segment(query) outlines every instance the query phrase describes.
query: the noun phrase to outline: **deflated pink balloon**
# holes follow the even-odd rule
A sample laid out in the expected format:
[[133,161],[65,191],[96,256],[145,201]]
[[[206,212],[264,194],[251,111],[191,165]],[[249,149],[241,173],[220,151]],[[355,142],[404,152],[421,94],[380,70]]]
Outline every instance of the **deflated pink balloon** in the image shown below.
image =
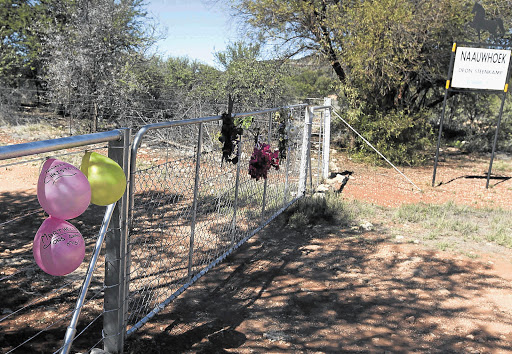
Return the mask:
[[90,203],[91,199],[91,190],[89,182],[86,176],[76,167],[68,163],[53,158],[47,160],[44,164],[38,180],[37,191],[37,196],[40,204],[45,211],[51,216],[65,220],[74,218],[80,215],[86,210]]
[[44,221],[36,233],[33,245],[33,256],[38,266],[45,272],[51,275],[58,276],[66,275],[77,269],[83,261],[85,254],[85,243],[81,234],[75,227],[67,221],[55,218],[51,216]]

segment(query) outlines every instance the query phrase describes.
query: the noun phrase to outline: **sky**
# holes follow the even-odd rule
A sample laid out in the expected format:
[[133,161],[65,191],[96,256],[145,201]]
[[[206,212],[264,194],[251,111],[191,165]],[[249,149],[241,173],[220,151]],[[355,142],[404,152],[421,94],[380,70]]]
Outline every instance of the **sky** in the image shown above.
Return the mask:
[[197,60],[216,67],[213,53],[225,50],[228,45],[236,40],[236,26],[229,14],[228,10],[221,0],[215,5],[213,1],[189,0],[148,0],[146,9],[149,15],[157,20],[160,28],[164,29],[166,38],[157,42],[156,52],[165,58],[170,56],[175,57],[187,57],[192,60]]

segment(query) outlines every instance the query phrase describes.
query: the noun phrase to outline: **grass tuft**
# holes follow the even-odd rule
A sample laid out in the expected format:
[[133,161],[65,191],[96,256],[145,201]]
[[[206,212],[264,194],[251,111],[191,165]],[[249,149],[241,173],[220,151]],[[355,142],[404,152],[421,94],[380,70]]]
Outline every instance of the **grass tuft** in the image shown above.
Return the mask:
[[493,242],[501,246],[512,248],[512,211],[500,209],[479,209],[457,205],[452,202],[439,205],[421,203],[404,205],[394,211],[392,218],[395,224],[411,223],[417,225],[419,237],[428,240],[435,240],[443,238],[449,238],[453,241],[441,241],[453,243],[460,241]]
[[339,194],[326,194],[324,198],[305,197],[290,207],[281,219],[291,228],[300,229],[317,224],[334,224],[344,227],[356,225],[365,219],[375,225],[379,225],[379,231],[392,237],[398,235],[405,235],[405,240],[419,242],[443,250],[450,250],[462,252],[466,249],[491,242],[497,245],[512,248],[512,211],[500,209],[481,209],[458,205],[452,202],[439,205],[422,203],[404,205],[398,208],[390,209],[363,202],[343,200]]
[[325,196],[306,197],[301,199],[289,208],[282,217],[282,221],[292,228],[299,229],[309,226],[324,224],[337,225],[341,227],[347,227],[360,222],[362,220],[368,220],[378,215],[380,207],[370,204],[357,201],[347,201],[342,199],[341,195],[334,193],[326,193]]
[[345,204],[339,196],[329,193],[321,197],[304,197],[291,206],[283,215],[284,221],[289,227],[297,229],[303,228],[309,226],[321,224],[337,224],[348,225],[352,219],[350,210],[345,208]]

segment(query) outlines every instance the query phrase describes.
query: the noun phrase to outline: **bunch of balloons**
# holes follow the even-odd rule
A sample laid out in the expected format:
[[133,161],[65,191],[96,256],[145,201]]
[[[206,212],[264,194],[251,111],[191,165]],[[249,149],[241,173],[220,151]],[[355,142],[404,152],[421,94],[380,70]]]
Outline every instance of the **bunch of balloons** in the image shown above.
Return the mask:
[[51,275],[60,276],[69,274],[79,267],[85,257],[85,242],[79,230],[66,220],[75,218],[82,214],[88,207],[90,203],[102,206],[112,204],[121,198],[126,188],[126,177],[121,167],[114,161],[109,158],[94,152],[85,152],[80,169],[66,162],[52,158],[47,159],[38,178],[37,195],[40,205],[49,216],[38,229],[35,236],[33,246],[33,255],[38,266],[45,272]]

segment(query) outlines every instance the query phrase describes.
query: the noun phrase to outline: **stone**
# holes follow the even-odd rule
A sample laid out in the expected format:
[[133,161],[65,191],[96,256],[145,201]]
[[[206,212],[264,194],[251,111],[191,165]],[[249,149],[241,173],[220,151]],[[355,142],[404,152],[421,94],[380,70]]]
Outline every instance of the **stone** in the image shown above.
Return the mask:
[[318,186],[316,190],[317,193],[324,193],[329,192],[330,188],[330,186],[326,184],[322,184]]
[[90,352],[90,354],[110,354],[110,353],[104,350],[96,348],[93,348]]
[[327,180],[327,182],[331,187],[334,192],[340,193],[343,189],[349,179],[349,175],[347,175],[337,174],[334,178],[330,179]]
[[373,224],[367,221],[365,221],[359,225],[360,228],[366,231],[371,231],[373,228]]

